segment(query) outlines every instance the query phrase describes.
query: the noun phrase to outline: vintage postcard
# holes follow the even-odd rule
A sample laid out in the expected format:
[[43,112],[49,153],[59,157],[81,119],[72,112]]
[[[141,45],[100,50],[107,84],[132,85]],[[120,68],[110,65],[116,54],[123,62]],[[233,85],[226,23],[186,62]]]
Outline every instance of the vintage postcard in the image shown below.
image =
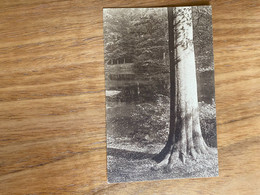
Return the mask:
[[211,6],[193,6],[191,7],[145,8],[108,8],[103,10],[106,93],[106,118],[107,140],[107,175],[109,183],[137,181],[182,178],[211,177],[218,176],[218,164],[215,97],[211,10]]

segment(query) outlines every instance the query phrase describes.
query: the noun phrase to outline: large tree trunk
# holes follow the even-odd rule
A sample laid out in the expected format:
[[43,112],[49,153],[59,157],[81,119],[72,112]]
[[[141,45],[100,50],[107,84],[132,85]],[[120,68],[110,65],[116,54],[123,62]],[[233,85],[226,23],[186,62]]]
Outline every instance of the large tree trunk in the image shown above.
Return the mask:
[[196,158],[199,154],[211,152],[211,149],[206,144],[202,136],[199,117],[198,99],[197,90],[196,70],[194,49],[193,40],[192,9],[190,8],[181,8],[168,8],[169,30],[169,41],[171,72],[171,89],[170,130],[167,143],[163,149],[154,159],[159,162],[159,166],[166,164],[171,168],[176,159],[180,159],[184,164],[187,157],[191,157]]

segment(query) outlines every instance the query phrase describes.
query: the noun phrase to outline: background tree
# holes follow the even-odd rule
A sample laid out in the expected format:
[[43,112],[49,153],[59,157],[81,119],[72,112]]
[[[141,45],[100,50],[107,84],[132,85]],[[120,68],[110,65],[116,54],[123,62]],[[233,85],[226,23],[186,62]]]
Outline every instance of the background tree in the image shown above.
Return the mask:
[[144,9],[141,9],[139,17],[135,24],[135,32],[136,46],[134,58],[134,62],[135,72],[138,78],[142,80],[150,81],[144,89],[146,89],[141,95],[147,96],[149,100],[155,99],[156,94],[161,94],[169,96],[169,84],[170,78],[168,54],[168,33],[167,26],[168,28],[167,15],[167,9],[163,8],[148,8]]
[[[139,93],[139,100],[143,102],[154,100],[156,94],[163,94],[169,96],[169,83],[170,79],[169,74],[168,46],[167,9],[163,8],[150,8],[130,9],[119,8],[115,9],[109,9],[105,11],[104,18],[105,60],[107,65],[129,62],[133,62],[133,71],[135,74],[135,82],[138,89]],[[124,90],[125,93],[132,90],[132,87],[129,87]]]
[[158,73],[168,72],[169,74],[169,69],[166,62],[165,64],[166,54],[168,53],[167,40],[168,42],[167,19],[167,14],[166,9],[160,8],[155,9],[147,8],[143,8],[139,14],[138,20],[135,23],[135,32],[136,46],[134,62],[135,62],[137,75],[138,74],[154,75]]
[[199,102],[203,101],[209,104],[216,104],[212,101],[215,96],[214,81],[213,46],[212,29],[211,12],[211,8],[207,6],[192,6],[193,24],[193,37],[195,52],[195,59],[197,71],[197,83],[203,83],[203,85],[198,85]]
[[133,34],[134,24],[135,23],[134,10],[132,9],[127,9],[120,8],[116,9],[105,9],[104,14],[104,28],[105,50],[105,64],[116,64],[120,63],[131,62],[134,57],[135,41]]
[[171,169],[175,160],[179,158],[185,164],[185,159],[191,157],[195,159],[199,155],[213,152],[215,151],[207,146],[202,136],[199,117],[199,112],[197,88],[196,69],[193,38],[192,8],[184,8],[178,7],[176,8],[168,8],[169,36],[170,63],[171,73],[171,97],[170,130],[167,143],[163,149],[155,158],[156,162],[160,162],[158,166],[167,165],[167,167]]

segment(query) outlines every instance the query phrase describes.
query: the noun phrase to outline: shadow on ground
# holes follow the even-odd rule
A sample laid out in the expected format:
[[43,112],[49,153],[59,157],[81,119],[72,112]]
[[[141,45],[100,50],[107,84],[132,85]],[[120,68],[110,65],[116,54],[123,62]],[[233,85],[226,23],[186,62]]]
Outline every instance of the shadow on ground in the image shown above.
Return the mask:
[[124,158],[130,160],[138,160],[151,159],[157,154],[151,154],[143,152],[131,151],[123,149],[109,148],[107,148],[107,155],[113,156],[117,158]]
[[[158,165],[152,158],[157,154],[156,150],[159,150],[158,145],[154,145],[154,148],[151,148],[144,150],[144,148],[137,148],[136,146],[136,151],[125,149],[111,148],[107,148],[107,161],[108,181],[109,183],[126,182],[133,181],[156,180],[178,178],[212,177],[218,175],[218,164],[217,153],[215,154],[200,155],[196,160],[187,159],[185,164],[178,159],[176,159],[173,169],[169,171],[165,171],[163,167],[157,170],[152,169],[152,167]],[[129,144],[129,149],[133,145]]]

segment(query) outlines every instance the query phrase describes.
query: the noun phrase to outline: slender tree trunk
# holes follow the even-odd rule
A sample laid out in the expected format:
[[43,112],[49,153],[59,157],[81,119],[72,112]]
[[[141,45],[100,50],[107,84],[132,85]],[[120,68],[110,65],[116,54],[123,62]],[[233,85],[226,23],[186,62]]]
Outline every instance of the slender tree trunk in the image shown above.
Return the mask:
[[168,8],[169,34],[169,49],[171,72],[171,89],[170,130],[167,143],[163,149],[154,159],[159,162],[159,166],[167,164],[169,168],[172,168],[175,160],[179,158],[184,164],[186,159],[188,156],[196,158],[198,154],[211,152],[211,149],[206,144],[202,136],[200,125],[199,114],[197,90],[196,70],[194,49],[193,40],[192,9],[190,8],[177,8]]

